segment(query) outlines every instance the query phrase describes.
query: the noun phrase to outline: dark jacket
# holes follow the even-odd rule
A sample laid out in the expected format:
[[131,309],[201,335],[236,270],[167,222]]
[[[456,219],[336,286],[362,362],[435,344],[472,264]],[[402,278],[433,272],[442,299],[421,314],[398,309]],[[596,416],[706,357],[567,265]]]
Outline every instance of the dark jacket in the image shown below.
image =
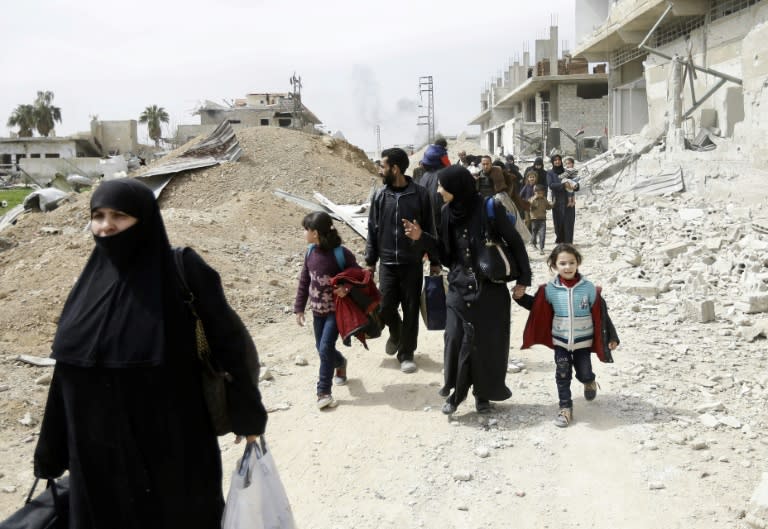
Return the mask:
[[443,203],[443,197],[436,191],[439,183],[438,179],[439,169],[436,170],[429,170],[424,173],[422,179],[417,183],[426,188],[429,193],[430,200],[432,211],[433,225],[437,229],[439,229],[440,223],[440,213]]
[[[379,259],[383,265],[417,264],[421,262],[423,254],[405,235],[401,219],[416,220],[425,232],[435,234],[435,229],[429,194],[426,188],[414,183],[410,177],[406,177],[408,182],[404,190],[398,192],[389,186],[382,187],[375,194],[371,202],[369,214],[365,261],[368,266],[374,266]],[[430,255],[431,264],[439,264],[437,256]]]

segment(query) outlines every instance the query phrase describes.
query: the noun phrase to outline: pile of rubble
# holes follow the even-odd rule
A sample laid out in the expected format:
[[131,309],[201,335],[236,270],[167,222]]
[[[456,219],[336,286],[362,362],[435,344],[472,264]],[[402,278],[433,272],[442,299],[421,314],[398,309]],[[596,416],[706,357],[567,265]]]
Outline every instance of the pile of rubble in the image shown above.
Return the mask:
[[[738,335],[750,341],[768,335],[768,265],[768,210],[721,204],[704,203],[698,198],[681,195],[666,197],[610,197],[615,203],[609,215],[595,216],[595,222],[585,235],[592,234],[596,243],[605,247],[610,263],[607,267],[610,279],[624,292],[642,300],[635,310],[650,311],[674,323],[684,320],[706,323],[716,320],[716,305],[720,316],[734,319],[739,325]],[[590,205],[591,212],[598,213],[605,210],[605,203]]]

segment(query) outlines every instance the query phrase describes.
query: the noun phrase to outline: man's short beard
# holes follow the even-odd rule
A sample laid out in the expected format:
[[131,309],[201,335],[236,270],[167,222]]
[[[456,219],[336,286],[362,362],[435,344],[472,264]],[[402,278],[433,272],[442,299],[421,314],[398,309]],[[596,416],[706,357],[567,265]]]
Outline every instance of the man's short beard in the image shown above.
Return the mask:
[[385,185],[389,185],[391,186],[395,184],[396,178],[392,170],[393,169],[389,169],[384,173],[383,177],[383,181]]

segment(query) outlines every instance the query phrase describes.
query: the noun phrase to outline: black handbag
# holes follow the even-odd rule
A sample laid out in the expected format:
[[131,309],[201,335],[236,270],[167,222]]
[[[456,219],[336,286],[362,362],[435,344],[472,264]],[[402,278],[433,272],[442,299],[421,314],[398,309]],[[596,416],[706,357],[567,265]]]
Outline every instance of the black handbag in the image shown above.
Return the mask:
[[447,314],[446,295],[444,283],[442,274],[441,275],[425,276],[423,288],[421,296],[421,315],[428,330],[444,330],[446,325]]
[[[178,285],[182,293],[184,301],[195,320],[196,345],[197,355],[201,365],[202,391],[213,427],[217,435],[222,435],[232,432],[232,425],[228,403],[228,395],[233,384],[234,380],[233,376],[221,367],[217,361],[215,352],[210,349],[202,321],[199,316],[197,308],[200,301],[195,296],[187,284],[184,266],[183,253],[186,248],[176,248],[172,249]],[[251,341],[240,353],[245,370],[254,387],[258,387],[260,368],[257,351]]]
[[48,480],[48,485],[45,491],[33,499],[32,497],[40,478],[36,478],[26,499],[25,505],[0,524],[0,529],[64,529],[68,528],[69,500],[69,477],[67,476],[59,480]]
[[516,262],[504,240],[496,235],[494,203],[493,197],[488,197],[485,202],[485,211],[483,216],[484,242],[478,249],[477,264],[480,273],[491,282],[504,283],[515,280],[519,275]]

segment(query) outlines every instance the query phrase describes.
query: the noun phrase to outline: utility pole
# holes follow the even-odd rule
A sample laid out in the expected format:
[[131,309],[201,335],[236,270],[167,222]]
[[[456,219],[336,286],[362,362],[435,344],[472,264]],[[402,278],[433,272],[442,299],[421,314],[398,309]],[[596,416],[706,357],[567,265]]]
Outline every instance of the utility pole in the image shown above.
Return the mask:
[[293,88],[292,92],[293,106],[293,127],[295,128],[302,129],[304,125],[303,113],[303,109],[301,101],[301,94],[302,84],[301,77],[296,75],[295,71],[289,81]]
[[378,123],[375,128],[376,148],[376,153],[375,157],[376,159],[380,159],[381,155],[381,143],[380,126]]
[[[432,144],[435,138],[434,103],[433,76],[423,76],[419,78],[419,94],[421,102],[419,107],[423,109],[426,105],[427,112],[426,115],[419,115],[417,121],[417,126],[427,126],[427,143]],[[427,100],[425,106],[424,97],[425,93]]]

